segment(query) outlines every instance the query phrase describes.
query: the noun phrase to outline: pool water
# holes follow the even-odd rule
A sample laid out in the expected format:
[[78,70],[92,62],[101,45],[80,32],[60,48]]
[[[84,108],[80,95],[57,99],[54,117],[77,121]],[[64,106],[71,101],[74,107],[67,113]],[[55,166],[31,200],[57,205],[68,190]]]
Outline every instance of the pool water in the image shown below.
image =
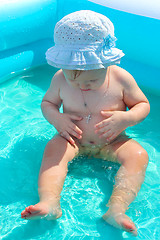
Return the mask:
[[[0,181],[1,185],[0,190],[0,235],[2,240],[36,239],[43,240],[66,240],[79,239],[92,240],[96,239],[103,240],[108,240],[135,239],[129,234],[114,228],[105,223],[101,217],[107,210],[106,205],[111,193],[114,182],[114,177],[119,166],[110,162],[103,161],[99,159],[86,159],[81,157],[69,164],[69,170],[61,196],[61,204],[64,216],[56,221],[38,220],[30,221],[22,220],[20,214],[22,210],[29,205],[37,203],[38,199],[37,183],[39,170],[44,149],[46,144],[54,135],[57,131],[43,118],[40,107],[41,101],[50,83],[52,76],[57,70],[46,65],[42,65],[22,72],[16,75],[12,74],[5,83],[1,84],[0,91],[0,140]],[[146,175],[145,181],[136,199],[131,205],[127,213],[135,223],[138,228],[139,235],[136,239],[150,240],[156,240],[160,239],[160,213],[159,208],[160,176],[160,153],[159,142],[160,136],[159,113],[160,105],[159,96],[142,88],[150,102],[151,106],[151,113],[143,122],[127,130],[127,133],[136,140],[148,151],[150,160]]]

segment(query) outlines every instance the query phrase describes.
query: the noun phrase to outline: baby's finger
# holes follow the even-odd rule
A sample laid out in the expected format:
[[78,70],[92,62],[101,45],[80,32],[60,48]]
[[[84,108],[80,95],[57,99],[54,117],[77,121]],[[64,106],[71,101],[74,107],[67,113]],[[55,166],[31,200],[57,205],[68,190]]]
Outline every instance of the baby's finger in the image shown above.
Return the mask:
[[70,129],[69,133],[73,136],[79,139],[83,138],[82,137],[81,134],[78,133],[72,129]]
[[81,135],[82,134],[82,130],[79,128],[74,124],[73,124],[69,127],[78,134]]
[[68,133],[68,132],[65,131],[60,134],[60,135],[70,142],[72,146],[73,145],[75,144],[75,142],[72,138]]
[[113,134],[107,138],[107,142],[108,140],[109,142],[113,140],[118,136],[114,133],[115,134]]
[[111,136],[112,134],[111,130],[109,129],[110,130],[106,131],[99,135],[99,138],[107,138]]
[[72,120],[76,120],[79,121],[83,119],[83,117],[78,116],[74,115],[70,115],[70,117]]
[[100,134],[101,134],[110,130],[110,127],[108,123],[107,125],[100,128],[96,128],[95,133]]
[[97,130],[106,126],[109,124],[107,120],[104,120],[94,126],[96,130]]

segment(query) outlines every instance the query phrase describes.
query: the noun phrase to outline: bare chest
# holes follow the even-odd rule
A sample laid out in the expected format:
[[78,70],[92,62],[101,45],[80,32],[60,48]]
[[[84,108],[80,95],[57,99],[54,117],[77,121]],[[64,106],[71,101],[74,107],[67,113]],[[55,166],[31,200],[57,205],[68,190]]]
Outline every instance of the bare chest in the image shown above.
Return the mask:
[[82,90],[69,88],[67,87],[68,88],[63,88],[61,91],[61,97],[63,102],[63,106],[64,112],[71,113],[80,114],[86,114],[87,112],[91,112],[91,113],[96,115],[98,113],[102,110],[113,110],[111,111],[120,110],[125,110],[126,107],[123,101],[123,95],[121,90],[116,87],[110,87],[107,91],[105,90],[99,92],[93,91],[84,92],[80,91]]

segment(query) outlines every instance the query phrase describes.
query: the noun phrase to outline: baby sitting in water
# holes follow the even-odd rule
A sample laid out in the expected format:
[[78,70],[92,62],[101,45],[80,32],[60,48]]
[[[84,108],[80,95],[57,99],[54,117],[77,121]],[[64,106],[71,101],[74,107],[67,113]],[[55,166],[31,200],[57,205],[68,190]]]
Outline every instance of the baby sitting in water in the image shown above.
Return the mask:
[[[108,204],[109,208],[107,212],[103,215],[103,219],[114,226],[137,235],[137,230],[135,225],[125,213],[129,205],[134,199],[138,192],[144,180],[145,173],[148,162],[148,155],[141,145],[126,135],[124,130],[129,126],[133,126],[142,121],[148,114],[150,110],[149,102],[136,83],[133,77],[126,71],[116,65],[124,55],[123,52],[115,47],[114,27],[110,20],[105,16],[95,12],[87,10],[82,10],[68,15],[63,18],[56,24],[54,34],[55,46],[49,49],[46,54],[47,61],[50,65],[61,68],[53,77],[51,84],[42,101],[42,111],[44,116],[57,130],[59,134],[53,137],[48,143],[45,149],[39,177],[39,193],[40,201],[36,205],[27,207],[21,214],[22,218],[27,219],[43,218],[54,219],[61,217],[62,213],[60,205],[60,196],[67,172],[67,164],[77,155],[84,154],[99,158],[113,160],[121,164],[117,174],[114,188]],[[63,113],[59,113],[59,108],[63,102]],[[128,106],[129,110],[125,111]]]

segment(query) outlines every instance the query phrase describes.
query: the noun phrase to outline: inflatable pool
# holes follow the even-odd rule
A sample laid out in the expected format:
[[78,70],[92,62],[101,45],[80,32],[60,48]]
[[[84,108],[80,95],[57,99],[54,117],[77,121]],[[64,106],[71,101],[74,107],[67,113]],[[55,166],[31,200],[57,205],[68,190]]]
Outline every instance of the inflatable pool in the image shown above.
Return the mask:
[[127,213],[135,223],[138,229],[137,240],[160,240],[159,184],[160,180],[160,167],[159,160],[160,154],[159,145],[160,129],[159,125],[160,93],[160,62],[159,58],[160,52],[160,33],[159,6],[158,1],[152,2],[152,8],[149,2],[145,2],[145,9],[142,4],[137,7],[136,2],[126,5],[125,1],[120,1],[94,0],[90,1],[84,0],[58,0],[10,1],[0,1],[0,102],[1,107],[0,114],[1,121],[0,130],[0,167],[1,171],[0,178],[0,218],[1,222],[0,229],[0,236],[2,240],[20,240],[24,239],[55,240],[97,240],[111,240],[136,239],[127,233],[114,228],[106,224],[101,217],[106,211],[106,204],[110,196],[114,183],[114,179],[118,166],[109,162],[90,159],[79,158],[69,164],[69,170],[61,196],[61,204],[63,211],[62,217],[56,221],[37,220],[33,221],[25,221],[21,219],[20,213],[25,207],[38,201],[37,180],[44,148],[48,140],[52,138],[56,131],[43,117],[40,108],[41,101],[50,83],[51,77],[58,70],[46,65],[45,54],[46,50],[53,45],[53,30],[57,21],[67,14],[82,9],[89,9],[103,14],[109,17],[114,24],[118,48],[123,49],[125,56],[120,65],[132,74],[150,101],[151,107],[151,113],[143,122],[134,127],[128,129],[127,133],[136,140],[148,151],[150,160],[145,180],[140,192]]
[[[89,1],[85,0],[81,1],[79,0],[76,5],[72,0],[65,1],[47,0],[44,1],[37,0],[33,1],[16,1],[0,2],[0,14],[1,18],[0,25],[0,76],[1,82],[5,80],[6,75],[40,64],[46,63],[44,53],[49,47],[53,45],[53,30],[55,23],[65,15],[74,11],[82,9],[87,9],[94,10],[108,16],[114,23],[115,27],[115,33],[118,39],[117,46],[125,52],[127,61],[127,70],[134,74],[133,66],[135,62],[139,62],[138,69],[138,76],[135,75],[137,82],[155,90],[159,89],[160,67],[160,62],[159,58],[160,52],[159,44],[160,38],[160,30],[159,11],[160,7],[158,1],[154,1],[151,9],[149,1],[137,6],[135,0],[134,3],[126,4],[124,0],[119,3],[115,0],[109,3],[109,1],[97,0]],[[107,5],[108,7],[100,5],[100,4]],[[152,85],[150,83],[152,79]]]

